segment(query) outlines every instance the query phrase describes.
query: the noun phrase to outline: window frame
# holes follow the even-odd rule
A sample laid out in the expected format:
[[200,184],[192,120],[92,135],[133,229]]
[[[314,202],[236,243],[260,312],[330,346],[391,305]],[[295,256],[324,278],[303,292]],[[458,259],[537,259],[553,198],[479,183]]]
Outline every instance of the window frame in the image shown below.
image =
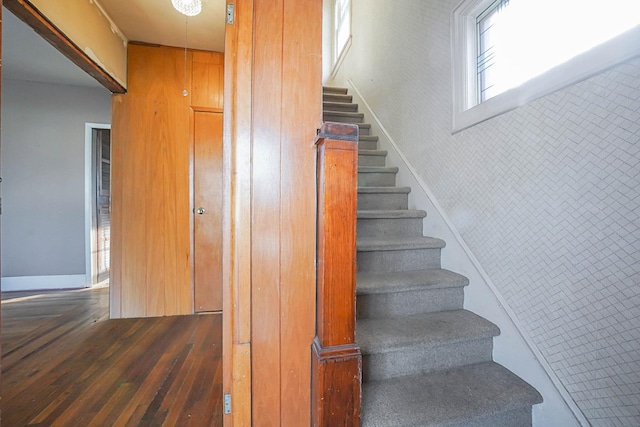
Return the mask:
[[497,95],[481,103],[477,102],[477,45],[476,18],[497,0],[464,0],[452,11],[451,28],[451,46],[453,89],[453,134],[489,119],[524,105],[529,102],[593,76],[603,71],[640,55],[640,25],[563,63],[525,82],[521,85]]
[[[347,3],[348,15],[348,19],[344,22],[338,20],[338,4],[340,0],[333,0],[332,19],[332,40],[331,77],[335,77],[340,66],[351,44],[352,36],[352,0],[343,0]],[[349,34],[342,46],[338,46],[338,32],[340,28],[338,24],[339,22],[348,25],[348,32]]]

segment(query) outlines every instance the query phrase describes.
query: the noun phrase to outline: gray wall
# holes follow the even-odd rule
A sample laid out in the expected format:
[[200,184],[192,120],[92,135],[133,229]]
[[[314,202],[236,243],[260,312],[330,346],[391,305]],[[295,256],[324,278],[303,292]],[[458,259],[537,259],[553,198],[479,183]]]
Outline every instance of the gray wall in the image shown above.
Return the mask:
[[640,426],[640,188],[640,60],[634,60],[452,136],[451,129],[452,93],[450,49],[450,15],[459,0],[353,0],[353,45],[334,83],[346,85],[350,78],[422,178],[517,316],[518,320],[584,414],[594,426]]
[[85,122],[110,123],[110,94],[106,89],[6,80],[2,81],[2,130],[1,134],[2,206],[2,277],[29,276],[73,275],[85,273],[85,211],[84,188]]

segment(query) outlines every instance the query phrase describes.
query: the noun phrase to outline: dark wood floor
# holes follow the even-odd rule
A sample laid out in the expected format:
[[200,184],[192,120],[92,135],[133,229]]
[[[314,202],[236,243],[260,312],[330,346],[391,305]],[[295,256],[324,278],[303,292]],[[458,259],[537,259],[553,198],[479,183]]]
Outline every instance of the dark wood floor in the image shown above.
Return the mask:
[[49,292],[37,295],[8,293],[2,295],[2,381],[1,392],[2,426],[181,426],[222,426],[222,320],[220,314],[139,319],[108,320],[108,287],[84,290]]

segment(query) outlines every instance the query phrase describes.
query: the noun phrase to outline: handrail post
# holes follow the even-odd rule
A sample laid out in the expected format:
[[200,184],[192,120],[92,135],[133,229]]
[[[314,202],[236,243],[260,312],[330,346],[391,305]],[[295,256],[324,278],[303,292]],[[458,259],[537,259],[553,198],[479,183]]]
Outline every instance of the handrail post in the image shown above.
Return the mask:
[[312,348],[312,425],[316,427],[359,426],[360,420],[362,358],[359,348],[355,342],[356,254],[357,168],[358,126],[354,125],[328,122],[323,124],[316,140],[318,154],[317,167],[317,292],[316,335]]

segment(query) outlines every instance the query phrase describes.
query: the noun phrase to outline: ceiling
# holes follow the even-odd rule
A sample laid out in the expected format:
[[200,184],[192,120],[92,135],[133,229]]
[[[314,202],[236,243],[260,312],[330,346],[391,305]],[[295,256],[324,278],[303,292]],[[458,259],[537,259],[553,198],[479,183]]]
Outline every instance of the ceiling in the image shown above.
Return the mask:
[[[72,85],[102,87],[99,83],[75,65],[30,28],[3,7],[2,32],[2,79],[10,79]],[[171,46],[185,47],[185,16],[174,10],[170,0],[100,0],[99,3],[129,40]],[[197,16],[188,18],[186,23],[188,48],[223,52],[224,46],[225,14],[226,16],[225,0],[203,0],[202,12]]]
[[[176,11],[171,4],[171,0],[99,0],[99,3],[126,37],[131,41],[139,41],[170,46],[185,47],[185,16]],[[224,38],[226,11],[226,0],[202,0],[202,11],[198,16],[188,18],[187,23],[188,46],[192,48],[220,52],[224,52]]]

